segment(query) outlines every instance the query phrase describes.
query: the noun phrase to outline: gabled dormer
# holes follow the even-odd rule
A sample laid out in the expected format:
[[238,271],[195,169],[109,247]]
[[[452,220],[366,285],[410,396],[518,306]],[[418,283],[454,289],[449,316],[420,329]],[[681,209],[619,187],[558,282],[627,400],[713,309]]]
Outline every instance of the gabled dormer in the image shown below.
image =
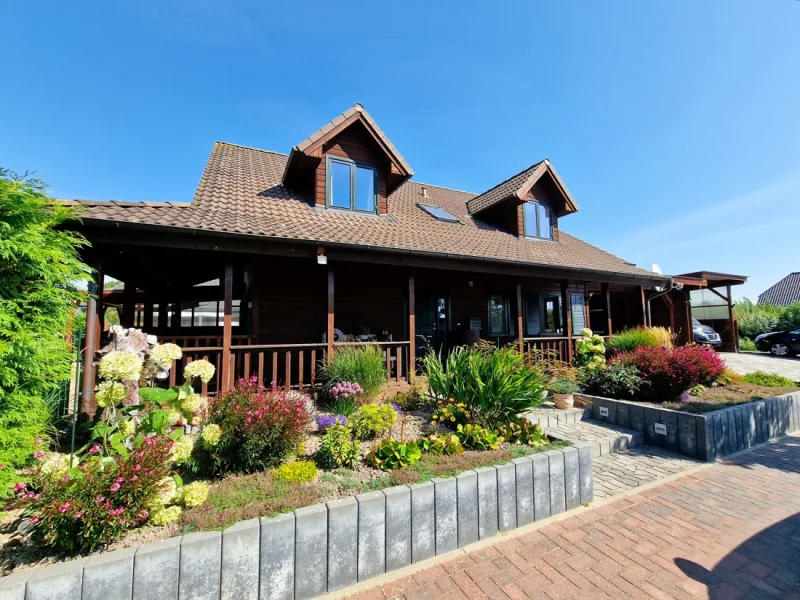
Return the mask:
[[481,220],[503,228],[520,237],[538,240],[558,241],[558,218],[578,211],[578,207],[574,200],[547,158],[546,159],[537,163],[467,202],[469,214]]
[[346,210],[361,213],[388,214],[387,197],[413,175],[413,171],[361,104],[355,105],[292,148],[283,177],[283,184],[309,198],[314,206],[332,210]]

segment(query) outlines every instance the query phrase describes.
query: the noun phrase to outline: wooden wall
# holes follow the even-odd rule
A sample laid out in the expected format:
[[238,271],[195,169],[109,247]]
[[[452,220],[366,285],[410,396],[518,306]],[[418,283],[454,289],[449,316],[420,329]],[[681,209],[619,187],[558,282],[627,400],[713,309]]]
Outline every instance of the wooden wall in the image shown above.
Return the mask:
[[[387,174],[391,166],[385,154],[378,148],[376,143],[360,125],[356,125],[347,129],[323,146],[323,154],[347,158],[354,161],[366,163],[372,165],[378,169],[378,213],[383,214],[388,214],[387,194]],[[325,207],[326,197],[326,161],[324,156],[316,170],[314,200],[316,205]]]

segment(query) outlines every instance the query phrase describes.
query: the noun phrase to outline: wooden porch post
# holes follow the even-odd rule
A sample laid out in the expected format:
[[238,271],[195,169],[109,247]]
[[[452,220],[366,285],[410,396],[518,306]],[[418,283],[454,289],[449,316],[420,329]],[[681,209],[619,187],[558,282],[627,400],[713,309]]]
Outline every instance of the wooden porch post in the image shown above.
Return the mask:
[[739,353],[738,334],[736,330],[735,322],[733,313],[732,294],[731,287],[729,284],[726,288],[727,292],[727,299],[729,318],[728,318],[734,352]]
[[143,322],[142,327],[145,333],[152,334],[153,324],[153,303],[151,298],[147,297],[143,304]]
[[640,286],[642,306],[643,325],[648,327],[647,314],[647,309],[646,296],[644,286]]
[[98,314],[98,297],[102,298],[103,282],[103,274],[102,263],[98,260],[94,263],[95,277],[95,283],[90,283],[87,293],[87,304],[86,331],[84,343],[83,358],[84,367],[82,380],[79,412],[84,419],[91,420],[96,409],[94,396],[95,378],[94,356],[98,346],[100,336]]
[[415,280],[413,275],[410,275],[408,285],[408,300],[409,320],[408,324],[409,330],[409,353],[408,376],[409,382],[413,382],[416,376],[415,347]]
[[334,294],[335,290],[334,285],[334,272],[330,267],[328,268],[327,289],[327,330],[326,334],[327,344],[327,360],[332,360],[334,349],[334,325],[335,321],[334,308]]
[[611,299],[609,287],[609,283],[603,283],[601,288],[605,301],[606,312],[607,320],[607,335],[611,336],[613,332],[612,326],[611,303]]
[[572,364],[573,357],[572,322],[571,315],[570,298],[568,292],[568,281],[562,281],[561,284],[562,308],[562,321],[566,337],[567,337],[567,354],[568,362]]
[[684,291],[685,316],[686,320],[686,345],[692,344],[694,341],[693,334],[690,290],[686,289]]
[[125,328],[130,328],[134,326],[135,322],[136,292],[136,287],[132,280],[124,280],[123,299],[123,313],[121,319],[121,325]]
[[524,353],[524,346],[523,315],[522,293],[521,284],[517,282],[516,290],[517,312],[517,322],[518,344],[520,353]]
[[230,371],[231,359],[232,323],[233,278],[233,267],[231,263],[226,263],[224,270],[224,297],[223,320],[223,331],[221,375],[222,381],[221,385],[223,393],[231,388],[230,381],[231,375]]

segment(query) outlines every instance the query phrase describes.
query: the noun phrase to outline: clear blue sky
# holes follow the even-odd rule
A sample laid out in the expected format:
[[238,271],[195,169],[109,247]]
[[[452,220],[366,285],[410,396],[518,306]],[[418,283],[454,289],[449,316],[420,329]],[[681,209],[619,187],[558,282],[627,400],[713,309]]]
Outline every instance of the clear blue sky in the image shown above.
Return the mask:
[[354,102],[363,103],[424,182],[479,192],[546,156],[551,159],[582,209],[561,222],[567,231],[647,268],[657,262],[667,274],[702,269],[748,274],[752,282],[734,294],[754,296],[800,264],[800,0],[629,0],[550,2],[266,2],[262,0],[158,0],[47,2],[32,1],[3,3],[3,92],[0,96],[0,165],[19,171],[32,170],[50,183],[54,195],[64,198],[189,201],[215,139],[284,152]]

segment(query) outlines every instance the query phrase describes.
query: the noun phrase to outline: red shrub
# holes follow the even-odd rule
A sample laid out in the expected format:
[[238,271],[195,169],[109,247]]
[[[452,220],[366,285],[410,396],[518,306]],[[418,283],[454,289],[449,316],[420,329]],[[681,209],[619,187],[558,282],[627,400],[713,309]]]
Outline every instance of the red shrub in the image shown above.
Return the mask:
[[264,470],[277,464],[295,449],[311,423],[311,406],[309,397],[296,391],[275,387],[268,389],[258,386],[256,378],[240,380],[233,390],[213,399],[210,404],[208,424],[217,424],[221,430],[219,442],[207,450],[210,456],[209,470],[214,474],[235,473],[251,473]]
[[641,391],[645,399],[661,402],[675,400],[685,391],[696,385],[710,383],[720,376],[725,368],[724,362],[714,350],[699,346],[691,346],[672,348],[658,347],[640,347],[631,352],[615,355],[611,360],[636,367],[645,381]]

